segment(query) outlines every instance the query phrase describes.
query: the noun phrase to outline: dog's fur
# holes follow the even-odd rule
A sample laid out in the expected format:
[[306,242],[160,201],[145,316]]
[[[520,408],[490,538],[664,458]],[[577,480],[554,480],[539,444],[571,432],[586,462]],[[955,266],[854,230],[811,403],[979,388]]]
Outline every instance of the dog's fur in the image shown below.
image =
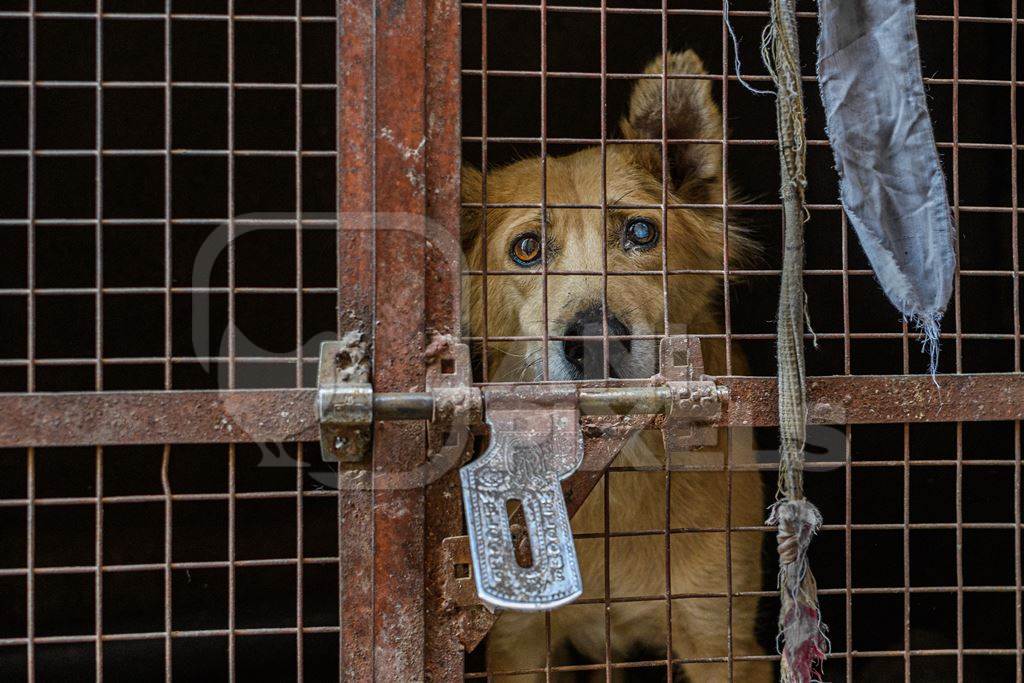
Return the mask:
[[[707,468],[673,473],[666,507],[666,476],[662,471],[614,472],[609,476],[609,530],[658,532],[609,538],[610,597],[644,597],[636,602],[613,602],[608,614],[611,661],[665,658],[669,618],[673,656],[687,660],[726,657],[729,651],[728,592],[761,590],[761,533],[722,533],[725,526],[759,525],[764,515],[762,485],[756,472],[725,472],[723,462],[751,463],[753,446],[750,430],[719,430],[719,446],[670,455],[670,464]],[[550,208],[546,217],[548,269],[588,273],[608,271],[661,271],[662,245],[642,252],[622,249],[622,229],[629,219],[642,216],[657,225],[670,269],[721,270],[723,258],[723,225],[721,209],[670,209],[663,227],[661,208],[633,209],[618,206],[662,203],[662,145],[633,143],[606,146],[607,236],[602,236],[601,210]],[[520,269],[509,256],[510,243],[525,231],[540,234],[541,213],[535,208],[488,208],[486,217],[471,207],[463,211],[463,243],[469,268],[479,270],[483,265],[485,221],[488,270],[532,272],[536,275],[490,275],[487,279],[486,333],[491,337],[541,336],[545,323],[551,336],[563,335],[575,315],[601,306],[603,277],[590,274],[548,275],[547,322],[544,317],[540,268]],[[636,82],[620,129],[627,140],[722,139],[722,117],[706,79],[668,79],[666,126],[662,129],[662,78]],[[668,203],[721,203],[724,189],[721,144],[673,144],[668,151]],[[608,315],[617,317],[630,335],[665,335],[664,283],[660,274],[607,276]],[[500,617],[486,645],[490,672],[545,668],[548,645],[543,615],[509,612]],[[594,603],[561,608],[550,613],[552,664],[567,663],[567,652],[586,662],[605,662],[605,605]],[[684,328],[693,333],[719,333],[716,311],[721,279],[712,274],[668,275],[668,334]],[[546,203],[601,205],[602,149],[593,147],[546,161]],[[604,480],[573,518],[574,531],[599,536],[576,541],[588,599],[605,596]],[[487,204],[540,204],[542,161],[533,157],[487,172]],[[541,342],[491,342],[487,378],[498,381],[532,381],[544,378]],[[763,655],[754,635],[756,598],[732,599],[732,655]],[[619,377],[647,377],[657,372],[657,343],[653,338],[622,345],[614,370]],[[617,465],[665,465],[659,433],[643,432],[629,441],[616,460]],[[481,277],[467,276],[463,326],[467,334],[481,336],[485,319]],[[725,663],[693,662],[676,668],[691,681],[725,681],[730,675]],[[579,379],[558,341],[549,343],[548,376],[552,379]],[[733,680],[750,682],[771,680],[771,665],[766,661],[733,662]],[[692,51],[669,54],[668,73],[704,74],[703,64]],[[724,344],[706,340],[703,347],[707,373],[726,374]],[[463,202],[481,203],[481,173],[467,166],[463,173]],[[736,229],[729,228],[729,252],[734,264],[749,255],[753,244]],[[731,372],[742,375],[747,367],[741,354],[733,353]],[[661,58],[649,63],[646,73],[662,74]],[[665,536],[666,525],[685,531]],[[679,597],[666,604],[666,590]],[[731,556],[731,577],[725,566]]]

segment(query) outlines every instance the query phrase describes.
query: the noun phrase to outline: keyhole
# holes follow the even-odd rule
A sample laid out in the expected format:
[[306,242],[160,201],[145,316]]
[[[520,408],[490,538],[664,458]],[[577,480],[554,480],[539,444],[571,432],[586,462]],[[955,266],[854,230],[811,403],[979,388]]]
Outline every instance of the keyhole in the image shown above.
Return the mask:
[[533,566],[532,548],[530,542],[529,535],[524,525],[518,524],[512,524],[511,520],[515,512],[523,507],[521,499],[511,499],[506,501],[506,512],[509,523],[509,529],[513,544],[514,552],[517,564],[521,567],[525,568],[529,568]]

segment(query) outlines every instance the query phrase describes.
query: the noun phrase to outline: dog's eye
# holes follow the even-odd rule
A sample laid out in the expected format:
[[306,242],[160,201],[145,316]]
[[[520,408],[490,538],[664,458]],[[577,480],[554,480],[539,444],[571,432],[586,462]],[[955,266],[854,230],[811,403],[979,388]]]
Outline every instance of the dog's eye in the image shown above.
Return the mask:
[[534,233],[525,233],[515,238],[512,243],[510,249],[510,256],[514,262],[520,266],[525,267],[532,266],[539,260],[541,253],[541,244],[539,236]]
[[633,249],[638,250],[648,249],[654,246],[658,240],[658,229],[656,225],[648,219],[640,218],[633,218],[627,224],[623,236],[623,248],[627,250]]

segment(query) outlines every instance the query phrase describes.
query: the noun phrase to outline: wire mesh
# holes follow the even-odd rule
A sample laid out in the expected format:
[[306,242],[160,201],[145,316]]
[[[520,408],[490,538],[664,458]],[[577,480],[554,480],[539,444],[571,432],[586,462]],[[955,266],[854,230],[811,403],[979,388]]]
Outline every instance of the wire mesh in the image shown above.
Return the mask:
[[[0,200],[0,317],[0,390],[17,391],[278,387],[312,386],[316,339],[336,334],[344,251],[337,232],[337,9],[334,2],[25,0],[0,10],[0,105],[9,124],[0,133],[0,167],[8,188]],[[483,250],[502,210],[536,211],[542,258],[530,273],[497,259],[463,270],[464,281],[482,283],[481,329],[471,330],[481,382],[494,382],[491,357],[530,343],[541,359],[526,380],[565,381],[550,367],[563,342],[592,342],[599,350],[598,376],[611,378],[615,348],[656,340],[677,321],[668,318],[673,293],[694,278],[718,277],[720,327],[696,333],[747,356],[745,368],[725,352],[723,374],[773,374],[771,324],[780,264],[772,101],[749,94],[738,82],[719,1],[550,3],[463,3],[464,156],[483,170],[480,201],[465,200],[463,209],[483,209]],[[0,670],[14,679],[151,677],[332,676],[340,670],[341,504],[315,443],[268,449],[253,445],[18,449],[0,452],[0,602],[11,607],[0,621]],[[822,431],[807,487],[827,518],[812,558],[834,647],[825,671],[832,680],[1022,680],[1021,476],[1019,423],[962,423],[835,426]],[[751,539],[771,540],[771,529],[733,513],[738,481],[753,472],[772,478],[771,461],[737,462],[723,454],[614,464],[593,495],[600,515],[576,537],[601,563],[582,600],[565,610],[602,626],[593,658],[568,651],[565,612],[536,616],[540,665],[520,672],[524,677],[641,672],[669,679],[681,665],[696,681],[772,660],[770,559],[757,585],[738,579]],[[1019,8],[1012,2],[920,1],[919,18],[927,88],[960,233],[958,285],[943,331],[943,372],[1020,371],[1019,262]],[[810,205],[807,286],[818,349],[808,348],[809,374],[922,373],[913,333],[889,311],[838,205],[824,129],[808,67]],[[609,257],[613,210],[654,212],[665,225],[669,212],[686,211],[748,226],[764,250],[754,263],[730,263],[730,234],[723,230],[720,265],[672,267],[665,238],[653,268],[617,267]],[[665,174],[656,201],[629,203],[609,193],[608,157],[624,146],[656,148],[663,169],[678,146],[715,147],[722,157],[721,201],[669,201]],[[720,110],[721,138],[673,137],[665,125],[647,137],[621,140],[617,123],[634,81],[647,79],[665,90],[678,80],[709,80]],[[646,334],[618,334],[609,319],[616,282],[640,276],[656,279],[662,320]],[[526,278],[540,281],[540,321],[526,334],[493,333],[486,321],[502,313],[489,289]],[[553,158],[586,147],[599,148],[598,192],[588,201],[560,201],[547,192]],[[597,278],[598,323],[585,334],[565,335],[548,301],[560,278]],[[591,265],[562,269],[556,254],[565,212],[599,217],[600,259]],[[689,522],[671,491],[688,478],[725,473],[724,501],[711,520]],[[671,570],[685,559],[686,538],[720,544],[719,581],[701,591],[677,585]],[[486,177],[518,157],[540,157],[536,199],[498,202]],[[756,44],[767,14],[758,3],[732,2],[745,79],[765,87]],[[639,527],[623,524],[621,492],[642,477],[656,481],[656,521]],[[697,651],[671,627],[694,605],[722,615],[723,629]],[[648,59],[687,47],[698,49],[709,74],[641,73]],[[650,614],[659,648],[637,651],[614,625],[638,609]],[[467,655],[466,678],[513,678],[516,672],[488,670],[484,646]],[[659,584],[651,591],[621,590],[622,571],[646,572]],[[760,612],[759,647],[739,639],[754,608]],[[641,546],[655,561],[623,565],[620,550]],[[799,15],[807,46],[816,27],[810,2]],[[770,429],[757,442],[774,444]]]
[[[463,154],[483,175],[479,195],[463,193],[463,211],[480,216],[481,259],[468,258],[463,281],[483,300],[469,332],[478,352],[480,382],[596,380],[618,380],[613,349],[655,339],[680,322],[668,316],[673,292],[687,287],[686,278],[716,277],[718,327],[689,330],[732,351],[741,349],[749,364],[738,365],[729,351],[715,374],[774,374],[772,317],[778,290],[781,224],[772,98],[752,95],[740,82],[721,2],[544,2],[533,3],[463,2]],[[833,647],[825,672],[831,680],[1021,680],[1020,453],[1019,423],[836,425],[820,433],[807,488],[827,519],[812,556]],[[669,680],[682,668],[690,680],[748,680],[735,669],[749,662],[775,661],[772,620],[774,560],[767,553],[760,587],[737,586],[735,540],[759,535],[770,548],[772,529],[734,519],[733,476],[757,470],[771,491],[773,431],[764,431],[755,463],[733,461],[728,448],[714,459],[698,456],[613,464],[594,492],[604,509],[598,525],[575,530],[582,554],[599,558],[598,585],[590,584],[573,617],[553,613],[515,622],[531,665],[504,667],[489,661],[486,644],[467,657],[466,678],[531,680],[584,672],[611,677],[637,670]],[[925,81],[960,239],[954,297],[943,325],[941,372],[1019,372],[1021,367],[1019,292],[1019,8],[1013,3],[918,2],[918,17]],[[841,209],[810,56],[817,27],[814,3],[799,3],[808,112],[808,261],[805,273],[813,332],[806,334],[809,375],[910,374],[927,372],[913,331],[885,301]],[[629,212],[659,212],[663,226],[672,211],[743,225],[763,247],[756,260],[730,260],[730,231],[721,230],[720,265],[670,267],[663,237],[661,263],[616,267],[608,262],[617,248],[608,225]],[[723,159],[721,198],[709,201],[669,192],[667,173],[660,173],[661,197],[649,202],[609,198],[610,154],[646,143],[658,148],[664,170],[674,148],[715,146]],[[658,80],[664,104],[670,83],[709,80],[722,118],[720,136],[673,136],[662,103],[661,132],[629,139],[618,129],[635,82]],[[639,278],[659,279],[662,325],[652,331],[612,330],[608,283]],[[720,585],[710,591],[683,593],[671,581],[681,536],[721,536]],[[728,494],[713,524],[681,525],[670,493],[676,479],[718,472],[726,479]],[[756,3],[733,2],[728,19],[736,29],[743,80],[760,89],[771,84],[757,54],[767,11]],[[551,177],[560,160],[589,147],[598,150],[597,192],[554,201]],[[572,277],[591,284],[577,287],[598,301],[598,322],[583,335],[567,327],[552,293]],[[509,259],[509,246],[487,244],[521,232],[503,228],[528,212],[539,213],[540,259],[529,269]],[[721,613],[725,628],[696,647],[672,623],[687,605]],[[687,48],[696,49],[708,73],[643,72],[649,59]],[[589,224],[602,238],[592,265],[564,264],[575,232]],[[617,481],[660,474],[665,487],[656,500],[637,500],[615,491]],[[663,590],[639,594],[618,593],[625,571],[663,575]],[[566,372],[556,356],[580,342],[601,360],[578,373]],[[637,504],[663,508],[662,524],[615,529]],[[511,192],[499,176],[538,158],[539,174],[514,176],[521,183],[539,183],[538,190]],[[751,619],[733,610],[750,600],[758,604],[758,648],[736,640]],[[541,326],[508,312],[510,291],[517,306],[540,310]],[[662,606],[631,623],[623,617],[645,602]],[[643,541],[658,559],[614,550]],[[653,649],[644,628],[659,632],[662,645]],[[539,303],[518,293],[532,288]]]
[[0,643],[0,661],[11,680],[74,676],[164,675],[166,679],[233,672],[239,676],[265,671],[291,677],[337,671],[338,616],[336,596],[338,583],[337,492],[325,484],[332,472],[321,463],[305,460],[312,447],[296,443],[273,471],[257,466],[267,455],[256,447],[160,446],[144,448],[111,447],[91,459],[89,449],[42,449],[4,454],[5,487],[0,502],[5,534],[0,582],[7,606]]
[[110,3],[78,3],[79,7],[39,2],[0,11],[0,26],[11,48],[0,80],[8,126],[0,157],[8,189],[0,214],[7,257],[0,300],[10,331],[0,352],[0,389],[17,391],[311,386],[315,352],[308,340],[336,330],[333,311],[336,304],[336,11],[333,3]]
[[[5,327],[0,355],[0,391],[280,387],[311,386],[316,335],[336,335],[337,277],[336,211],[337,13],[334,2],[257,3],[164,1],[31,2],[6,4],[0,15],[5,54],[0,90],[5,122],[0,160],[6,185],[0,216],[4,261],[0,300]],[[58,449],[12,450],[0,455],[6,482],[0,503],[4,539],[0,583],[5,610],[0,637],[0,669],[9,680],[139,676],[230,678],[269,674],[292,678],[339,671],[338,553],[336,473],[319,463],[318,446],[297,443],[272,451],[255,446]]]

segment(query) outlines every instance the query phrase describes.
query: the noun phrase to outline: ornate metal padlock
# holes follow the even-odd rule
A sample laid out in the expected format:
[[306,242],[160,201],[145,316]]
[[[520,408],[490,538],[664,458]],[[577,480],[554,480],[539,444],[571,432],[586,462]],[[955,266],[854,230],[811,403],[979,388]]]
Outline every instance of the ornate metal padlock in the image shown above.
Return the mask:
[[[583,447],[575,392],[570,386],[564,393],[547,387],[520,386],[487,400],[486,421],[490,428],[490,445],[478,459],[460,469],[462,488],[476,587],[481,600],[493,606],[518,610],[546,610],[568,603],[580,596],[583,587],[568,514],[560,482],[575,472],[583,460]],[[510,526],[509,511],[513,502],[521,504],[531,551],[528,566],[519,563]]]

